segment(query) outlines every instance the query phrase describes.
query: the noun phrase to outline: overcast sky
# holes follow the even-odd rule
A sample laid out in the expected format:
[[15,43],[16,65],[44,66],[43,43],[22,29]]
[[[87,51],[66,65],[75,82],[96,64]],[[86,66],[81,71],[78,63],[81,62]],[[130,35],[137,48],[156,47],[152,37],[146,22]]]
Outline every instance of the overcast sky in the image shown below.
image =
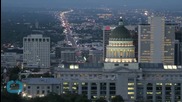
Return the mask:
[[5,7],[31,7],[50,8],[54,8],[71,7],[84,7],[82,8],[89,7],[119,7],[136,8],[140,8],[163,9],[175,9],[182,10],[182,0],[1,0],[2,6]]

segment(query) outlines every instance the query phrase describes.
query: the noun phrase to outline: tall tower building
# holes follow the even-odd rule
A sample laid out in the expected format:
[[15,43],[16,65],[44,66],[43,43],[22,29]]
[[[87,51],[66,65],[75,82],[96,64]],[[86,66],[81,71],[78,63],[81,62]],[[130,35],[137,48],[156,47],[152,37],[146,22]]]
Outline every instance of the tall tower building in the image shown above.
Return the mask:
[[149,24],[140,24],[138,27],[138,58],[139,62],[154,63],[163,63],[169,65],[174,65],[174,56],[175,38],[175,25],[173,24],[166,24],[165,22],[165,18],[163,17],[150,17],[148,21]]
[[175,38],[176,36],[175,49],[175,65],[182,65],[182,28],[181,31],[176,32],[175,36],[176,34]]
[[109,43],[109,36],[111,35],[111,31],[116,27],[108,26],[104,26],[103,29],[103,61],[106,57],[106,47]]
[[136,62],[135,53],[135,46],[133,44],[133,40],[131,35],[128,29],[125,28],[123,22],[122,18],[120,18],[119,25],[118,27],[117,27],[112,31],[110,36],[109,37],[109,43],[106,47],[106,55],[105,62],[113,62],[118,63],[122,62],[126,63],[131,62]]
[[44,37],[41,35],[30,35],[28,36],[23,38],[23,61],[25,66],[33,67],[44,68],[49,68],[50,66],[50,37]]

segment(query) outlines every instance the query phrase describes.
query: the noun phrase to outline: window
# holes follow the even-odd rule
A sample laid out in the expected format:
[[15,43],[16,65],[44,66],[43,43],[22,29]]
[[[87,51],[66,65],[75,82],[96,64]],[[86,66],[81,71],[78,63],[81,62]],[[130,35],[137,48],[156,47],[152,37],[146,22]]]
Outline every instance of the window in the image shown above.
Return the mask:
[[50,86],[48,86],[47,89],[50,89]]
[[55,87],[58,89],[59,89],[59,86]]
[[119,66],[119,64],[115,64],[115,66]]
[[30,86],[28,86],[28,89],[30,89]]
[[37,89],[39,89],[39,86],[37,86]]
[[46,91],[42,90],[42,94],[46,93],[44,92]]
[[128,66],[128,64],[124,64],[124,66]]
[[37,94],[39,94],[39,90],[37,90]]

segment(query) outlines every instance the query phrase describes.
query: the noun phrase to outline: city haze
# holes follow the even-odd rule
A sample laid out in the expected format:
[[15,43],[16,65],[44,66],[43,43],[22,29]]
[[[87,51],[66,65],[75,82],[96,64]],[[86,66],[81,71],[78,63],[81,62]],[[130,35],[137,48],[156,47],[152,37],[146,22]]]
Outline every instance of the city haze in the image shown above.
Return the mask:
[[49,9],[54,8],[65,8],[69,7],[76,8],[83,8],[90,7],[88,8],[103,7],[120,8],[129,8],[133,9],[137,8],[142,9],[144,8],[149,9],[159,9],[166,10],[164,9],[171,10],[178,10],[182,9],[181,3],[182,5],[182,0],[2,0],[2,7],[11,7],[9,8],[16,7],[20,7],[37,8],[45,8]]

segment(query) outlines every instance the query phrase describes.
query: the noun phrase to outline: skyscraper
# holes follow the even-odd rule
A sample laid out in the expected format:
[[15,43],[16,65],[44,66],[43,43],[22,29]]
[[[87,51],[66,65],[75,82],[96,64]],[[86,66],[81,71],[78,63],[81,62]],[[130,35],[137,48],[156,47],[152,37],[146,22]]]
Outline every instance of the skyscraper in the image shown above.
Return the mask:
[[176,35],[175,49],[175,65],[182,65],[182,30],[177,32],[176,32],[175,36]]
[[174,58],[175,32],[175,25],[173,24],[165,23],[165,18],[163,17],[150,17],[148,21],[149,24],[140,24],[138,28],[138,58],[139,62],[154,63],[163,63],[169,65],[174,65]]
[[106,47],[109,43],[109,36],[111,35],[111,31],[116,27],[112,26],[104,26],[103,29],[103,62],[105,60],[106,56]]
[[30,35],[28,36],[23,38],[23,61],[25,66],[30,67],[47,68],[51,67],[50,66],[50,38],[48,37],[44,37],[41,35]]

